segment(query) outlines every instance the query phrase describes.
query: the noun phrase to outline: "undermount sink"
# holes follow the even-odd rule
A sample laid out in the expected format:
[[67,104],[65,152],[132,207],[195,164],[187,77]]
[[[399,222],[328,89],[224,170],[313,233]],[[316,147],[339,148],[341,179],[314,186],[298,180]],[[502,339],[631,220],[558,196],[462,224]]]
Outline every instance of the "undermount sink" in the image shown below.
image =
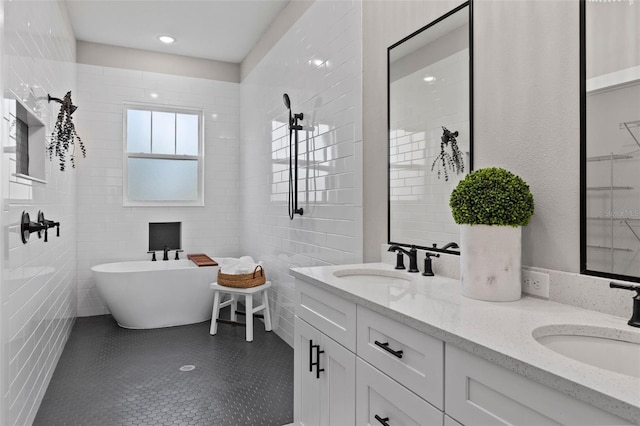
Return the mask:
[[568,325],[551,325],[535,329],[532,334],[535,340],[539,343],[555,352],[580,362],[611,371],[640,378],[640,334],[609,328],[590,326]]
[[400,271],[368,268],[355,268],[353,269],[343,269],[333,272],[333,275],[341,279],[357,282],[365,282],[369,283],[397,281],[412,282],[414,279],[407,271]]

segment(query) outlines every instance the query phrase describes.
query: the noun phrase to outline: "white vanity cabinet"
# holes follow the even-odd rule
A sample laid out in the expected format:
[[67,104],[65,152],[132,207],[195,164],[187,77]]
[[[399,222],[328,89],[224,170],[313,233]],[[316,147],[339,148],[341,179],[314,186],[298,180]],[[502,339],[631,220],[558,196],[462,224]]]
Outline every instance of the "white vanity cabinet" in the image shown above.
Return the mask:
[[[296,425],[390,425],[462,426],[481,425],[630,425],[636,424],[594,406],[436,338],[408,325],[414,321],[412,316],[389,318],[397,313],[391,309],[388,316],[379,312],[368,296],[368,286],[352,297],[342,297],[326,289],[321,279],[312,279],[313,285],[296,274],[296,291],[294,401],[294,420]],[[437,318],[423,323],[450,334],[452,339],[459,335],[438,325]],[[440,298],[455,300],[445,287]],[[448,317],[455,318],[459,311],[452,310]],[[540,302],[524,300],[525,306]],[[468,306],[477,310],[478,303],[473,302]],[[486,347],[477,344],[478,350],[487,351]],[[513,360],[516,368],[521,361]],[[459,306],[467,302],[460,299]]]
[[443,342],[440,341],[301,280],[296,280],[296,297],[294,383],[294,424],[301,425],[443,425]]
[[356,308],[354,304],[301,280],[296,280],[296,309],[294,345],[294,424],[310,426],[319,425],[355,425],[355,384],[356,380],[355,353],[355,340]]

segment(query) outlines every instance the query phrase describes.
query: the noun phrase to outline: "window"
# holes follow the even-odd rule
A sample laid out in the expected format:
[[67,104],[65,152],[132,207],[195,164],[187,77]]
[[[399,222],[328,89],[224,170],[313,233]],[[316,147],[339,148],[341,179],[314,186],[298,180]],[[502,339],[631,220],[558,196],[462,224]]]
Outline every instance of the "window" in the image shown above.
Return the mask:
[[125,150],[123,181],[123,191],[124,205],[168,206],[173,205],[183,206],[188,205],[203,206],[203,150],[202,111],[179,108],[167,108],[158,106],[125,104]]

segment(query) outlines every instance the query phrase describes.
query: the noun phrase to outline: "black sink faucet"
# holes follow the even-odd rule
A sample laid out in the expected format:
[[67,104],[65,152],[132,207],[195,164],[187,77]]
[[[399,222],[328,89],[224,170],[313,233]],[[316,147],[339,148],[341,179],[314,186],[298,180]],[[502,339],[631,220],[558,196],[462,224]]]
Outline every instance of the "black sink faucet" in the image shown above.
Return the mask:
[[441,247],[442,248],[438,248],[436,243],[433,243],[432,245],[433,249],[444,251],[450,249],[459,249],[459,245],[455,242],[450,242]]
[[396,251],[398,256],[397,257],[397,262],[396,269],[404,269],[404,265],[402,259],[402,253],[406,254],[409,258],[409,267],[408,272],[414,273],[419,272],[417,265],[417,250],[415,246],[412,246],[408,251],[396,245],[393,245],[389,247],[388,251]]
[[452,249],[458,249],[459,247],[457,243],[453,242],[450,242],[448,243],[442,247],[442,250],[446,250],[451,248]]
[[163,260],[163,261],[167,261],[169,260],[168,256],[168,252],[170,251],[167,245],[165,245],[163,251],[164,251]]
[[635,327],[640,327],[640,285],[627,285],[610,282],[610,288],[615,288],[636,291],[636,294],[633,298],[633,308],[632,315],[629,321],[628,320],[628,325]]
[[432,269],[432,261],[431,257],[440,257],[440,255],[436,253],[425,252],[424,266],[424,270],[422,274],[424,276],[433,276],[435,275]]

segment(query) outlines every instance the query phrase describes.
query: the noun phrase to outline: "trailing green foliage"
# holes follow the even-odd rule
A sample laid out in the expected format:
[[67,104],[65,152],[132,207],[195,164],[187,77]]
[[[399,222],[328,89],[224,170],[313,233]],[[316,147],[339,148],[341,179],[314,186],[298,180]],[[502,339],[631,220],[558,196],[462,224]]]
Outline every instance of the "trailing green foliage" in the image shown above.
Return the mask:
[[492,167],[476,170],[470,173],[459,183],[450,195],[450,205],[455,222],[459,224],[479,225],[520,226],[526,226],[534,212],[534,203],[533,196],[526,182],[516,175],[504,169]]
[[72,103],[70,90],[65,96],[63,100],[54,99],[62,104],[52,133],[50,137],[51,142],[47,147],[51,161],[55,153],[59,161],[60,171],[64,171],[66,167],[66,157],[68,153],[72,168],[75,168],[75,152],[76,142],[80,149],[83,157],[86,157],[86,150],[81,138],[77,133],[71,116],[76,108]]

